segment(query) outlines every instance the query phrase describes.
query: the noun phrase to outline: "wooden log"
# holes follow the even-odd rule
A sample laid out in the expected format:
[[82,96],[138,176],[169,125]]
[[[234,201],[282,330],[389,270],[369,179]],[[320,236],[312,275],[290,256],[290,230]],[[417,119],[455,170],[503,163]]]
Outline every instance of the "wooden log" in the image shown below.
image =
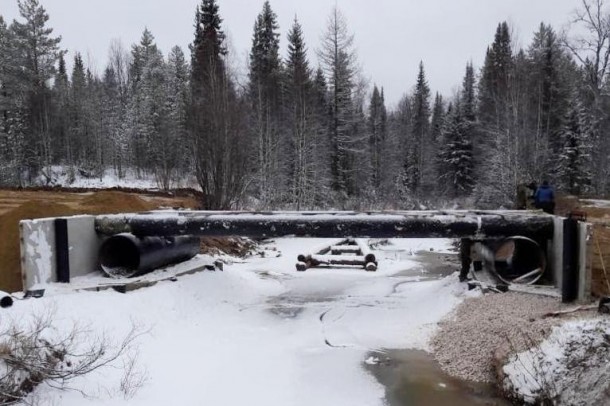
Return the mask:
[[315,254],[322,255],[327,254],[331,252],[331,247],[342,244],[347,244],[349,241],[349,239],[344,238],[340,239],[333,239],[313,247],[310,254],[299,254],[296,259],[300,262],[307,262],[310,257]]
[[334,246],[330,247],[330,252],[334,255],[339,255],[343,253],[346,253],[361,254],[361,250],[359,246],[357,245],[342,245],[338,246]]
[[368,263],[373,263],[377,264],[376,258],[374,254],[372,253],[367,239],[356,239],[355,241],[361,251],[363,256],[365,257],[365,261]]
[[97,232],[104,235],[112,235],[124,232],[130,232],[142,236],[162,236],[183,235],[206,236],[246,236],[256,238],[266,238],[290,235],[301,237],[323,237],[352,236],[366,238],[456,238],[469,237],[474,238],[520,236],[525,236],[537,240],[544,240],[553,238],[553,216],[539,213],[507,211],[427,211],[368,213],[338,212],[318,213],[240,213],[224,214],[197,211],[193,212],[168,212],[130,215],[109,215],[96,217],[95,223]]
[[311,262],[317,265],[323,264],[326,265],[336,265],[359,266],[365,266],[366,264],[364,257],[360,256],[339,256],[313,255],[311,258]]

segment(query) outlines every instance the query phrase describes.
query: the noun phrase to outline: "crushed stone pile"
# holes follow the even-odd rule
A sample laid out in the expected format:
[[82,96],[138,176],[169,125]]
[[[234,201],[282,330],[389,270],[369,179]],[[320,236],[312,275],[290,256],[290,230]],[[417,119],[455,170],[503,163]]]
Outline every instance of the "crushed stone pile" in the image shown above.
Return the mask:
[[541,318],[545,314],[566,308],[555,298],[509,292],[504,294],[493,294],[467,299],[439,324],[439,328],[431,343],[436,358],[445,372],[463,379],[481,382],[494,382],[496,378],[497,359],[503,359],[510,353],[520,352],[538,344],[549,335],[552,327],[562,321],[551,318]]

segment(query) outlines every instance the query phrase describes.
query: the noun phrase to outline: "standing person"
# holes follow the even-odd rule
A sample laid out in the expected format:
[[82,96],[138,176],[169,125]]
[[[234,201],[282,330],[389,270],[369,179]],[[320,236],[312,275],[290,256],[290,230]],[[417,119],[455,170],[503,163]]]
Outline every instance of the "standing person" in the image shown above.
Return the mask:
[[468,275],[470,270],[471,262],[472,264],[471,252],[473,241],[466,238],[462,238],[460,242],[460,248],[461,270],[459,276],[460,282],[468,281]]
[[555,203],[554,196],[554,192],[552,188],[546,180],[541,183],[543,184],[536,190],[534,197],[536,208],[542,209],[545,213],[554,214]]

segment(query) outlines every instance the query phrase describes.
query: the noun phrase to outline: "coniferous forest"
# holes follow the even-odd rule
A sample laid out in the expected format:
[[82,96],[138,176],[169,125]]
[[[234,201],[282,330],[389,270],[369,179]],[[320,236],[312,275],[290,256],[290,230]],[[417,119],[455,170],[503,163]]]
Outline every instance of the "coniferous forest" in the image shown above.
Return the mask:
[[[101,73],[93,72],[76,52],[68,70],[60,38],[53,34],[48,15],[39,0],[19,0],[20,17],[11,23],[0,17],[0,186],[28,186],[50,180],[50,168],[60,166],[71,173],[97,177],[110,170],[120,179],[129,171],[140,177],[154,177],[160,189],[172,189],[179,180],[191,179],[202,192],[203,209],[257,208],[274,209],[391,209],[453,206],[485,208],[514,207],[517,185],[548,180],[563,194],[607,196],[610,191],[610,8],[601,0],[582,0],[574,16],[568,16],[579,37],[560,32],[542,22],[526,49],[515,48],[509,24],[501,21],[490,38],[483,67],[466,62],[458,93],[448,96],[433,92],[422,61],[414,84],[393,110],[385,106],[384,89],[362,75],[354,34],[339,9],[331,11],[313,62],[298,19],[283,32],[268,1],[254,20],[247,79],[236,76],[223,30],[222,12],[217,0],[203,0],[194,15],[194,37],[188,51],[176,46],[165,56],[156,45],[154,33],[144,29],[139,43],[126,47],[118,40],[109,45],[109,61]],[[280,55],[280,41],[288,41],[288,54]]]

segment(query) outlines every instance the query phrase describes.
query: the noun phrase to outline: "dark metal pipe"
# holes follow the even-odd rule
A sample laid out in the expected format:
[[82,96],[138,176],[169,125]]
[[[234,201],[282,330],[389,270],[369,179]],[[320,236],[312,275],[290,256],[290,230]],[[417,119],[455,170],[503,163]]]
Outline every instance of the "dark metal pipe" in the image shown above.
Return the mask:
[[109,238],[102,244],[99,254],[99,259],[103,270],[111,277],[133,277],[141,275],[164,266],[189,260],[200,252],[200,238],[191,236],[169,237],[138,237],[128,233],[122,233]]
[[226,236],[236,235],[258,238],[265,238],[292,235],[303,237],[340,237],[344,236],[378,238],[415,238],[436,237],[447,238],[503,236],[522,235],[537,240],[551,239],[553,235],[553,216],[526,212],[474,212],[464,211],[442,212],[415,212],[364,213],[342,212],[316,213],[235,213],[220,214],[216,212],[168,212],[134,215],[97,216],[96,221],[96,231],[101,234],[110,235],[122,232],[129,232],[142,236],[154,235],[169,236],[175,235]]
[[497,277],[505,284],[534,284],[544,275],[547,263],[546,256],[540,245],[535,241],[519,235],[487,245],[496,245],[494,255],[494,270]]

